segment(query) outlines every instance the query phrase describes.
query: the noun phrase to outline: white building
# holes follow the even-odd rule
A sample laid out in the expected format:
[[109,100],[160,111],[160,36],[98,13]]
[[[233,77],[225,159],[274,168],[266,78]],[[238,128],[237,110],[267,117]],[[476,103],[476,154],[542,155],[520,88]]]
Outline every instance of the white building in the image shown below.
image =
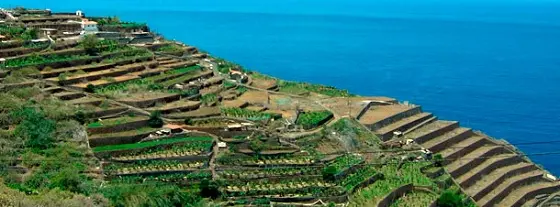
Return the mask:
[[83,18],[81,22],[80,21],[81,25],[82,31],[86,33],[93,32],[98,32],[99,30],[97,24],[98,26],[98,23],[94,21],[91,21],[85,18]]

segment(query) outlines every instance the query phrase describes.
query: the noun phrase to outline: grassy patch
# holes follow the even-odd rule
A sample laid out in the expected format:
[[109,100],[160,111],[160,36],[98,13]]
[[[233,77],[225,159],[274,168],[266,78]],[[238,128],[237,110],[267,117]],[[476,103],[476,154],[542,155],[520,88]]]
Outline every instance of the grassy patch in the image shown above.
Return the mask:
[[346,90],[338,89],[334,87],[317,84],[303,83],[294,82],[288,81],[277,81],[281,92],[296,94],[302,94],[307,92],[311,92],[320,94],[333,97],[348,97],[353,95]]
[[298,118],[295,124],[302,125],[305,129],[309,129],[317,127],[328,118],[332,117],[332,113],[330,111],[325,110],[321,111],[303,112]]
[[168,52],[172,53],[179,52],[183,52],[184,50],[181,46],[174,44],[169,44],[171,45],[164,46],[157,49],[157,51],[162,52]]
[[112,151],[121,150],[127,150],[143,148],[151,147],[161,145],[178,143],[182,142],[197,141],[206,141],[211,142],[213,138],[209,137],[179,137],[177,138],[172,138],[168,139],[156,140],[145,142],[136,143],[128,144],[114,145],[102,146],[93,148],[93,151],[96,152]]
[[109,137],[131,136],[135,135],[142,134],[150,132],[153,132],[158,130],[158,128],[144,127],[133,130],[120,132],[112,133],[108,133],[98,134],[91,136],[90,135],[90,139],[100,138]]
[[96,128],[108,126],[113,126],[122,124],[130,122],[142,120],[147,119],[147,117],[137,117],[125,116],[123,117],[108,119],[104,120],[95,122],[88,124],[87,128]]
[[384,175],[385,178],[374,183],[360,190],[355,194],[350,206],[366,206],[369,204],[375,203],[390,192],[395,189],[403,185],[411,183],[415,185],[431,186],[435,188],[436,184],[431,179],[427,177],[421,172],[420,168],[426,164],[424,163],[420,163],[408,162],[403,164],[400,168],[398,164],[391,163],[381,167],[377,170]]

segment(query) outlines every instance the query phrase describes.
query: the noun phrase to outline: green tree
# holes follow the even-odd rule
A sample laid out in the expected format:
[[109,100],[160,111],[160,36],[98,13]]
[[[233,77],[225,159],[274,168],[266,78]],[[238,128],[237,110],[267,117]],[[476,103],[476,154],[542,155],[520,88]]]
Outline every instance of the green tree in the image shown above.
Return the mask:
[[36,109],[28,107],[25,107],[22,109],[12,113],[12,116],[17,120],[22,120],[20,124],[16,126],[15,132],[16,136],[23,138],[25,146],[35,149],[46,149],[52,146],[54,141],[53,133],[55,130],[55,122],[46,118],[44,114]]
[[82,39],[81,44],[84,49],[85,49],[86,53],[90,55],[94,55],[98,52],[98,48],[97,47],[99,42],[98,38],[94,35],[87,35]]
[[217,183],[213,181],[206,179],[202,181],[201,180],[200,189],[200,194],[204,197],[216,198],[220,196],[220,191],[219,191]]
[[38,37],[38,33],[36,29],[28,29],[26,30],[22,33],[20,37],[22,38],[20,39],[26,40],[30,40],[37,39]]
[[155,111],[150,114],[150,119],[148,121],[148,125],[153,128],[159,128],[163,126],[164,124],[164,122],[162,118],[161,117],[161,112],[159,111]]
[[440,196],[437,201],[437,206],[440,207],[462,207],[466,206],[463,196],[458,192],[453,190],[445,190]]
[[86,92],[93,93],[95,92],[95,86],[92,84],[88,84],[85,90]]
[[327,181],[334,181],[337,173],[337,170],[335,166],[329,166],[325,168],[324,168],[322,172],[323,179]]
[[443,165],[444,160],[441,154],[436,154],[435,156],[434,154],[434,159],[433,161],[435,166],[438,167],[442,167]]

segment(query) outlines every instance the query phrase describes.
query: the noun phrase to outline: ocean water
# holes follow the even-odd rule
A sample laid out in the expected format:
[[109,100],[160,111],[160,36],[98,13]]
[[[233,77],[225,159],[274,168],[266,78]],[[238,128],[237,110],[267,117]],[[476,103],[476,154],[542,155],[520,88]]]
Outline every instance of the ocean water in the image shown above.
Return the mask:
[[[268,8],[267,13],[258,13],[262,8],[249,11],[219,7],[221,11],[195,11],[198,5],[178,2],[176,7],[154,4],[154,10],[142,0],[138,7],[114,8],[121,4],[106,7],[82,5],[78,7],[90,15],[117,15],[126,20],[146,22],[156,31],[171,39],[175,39],[200,48],[213,54],[236,62],[256,71],[289,80],[326,84],[346,89],[359,95],[387,96],[409,101],[422,106],[424,110],[435,113],[440,119],[460,121],[463,126],[482,131],[493,137],[502,138],[512,143],[560,141],[560,27],[559,16],[556,12],[560,7],[534,6],[471,6],[470,13],[462,10],[457,6],[449,10],[437,9],[424,5],[424,10],[408,5],[407,11],[400,11],[398,6],[371,9],[375,13],[370,15],[367,8],[355,8],[357,15],[350,11],[344,13],[309,11],[295,5],[294,12],[288,7]],[[530,155],[537,153],[560,151],[560,142],[534,145],[517,145],[533,160],[555,174],[560,176],[560,155]],[[49,8],[55,9],[75,8],[61,2]],[[32,6],[43,7],[39,1],[31,1]],[[12,6],[22,2],[13,2],[2,6]],[[330,7],[336,8],[336,4],[328,0]],[[503,8],[495,11],[491,8]]]

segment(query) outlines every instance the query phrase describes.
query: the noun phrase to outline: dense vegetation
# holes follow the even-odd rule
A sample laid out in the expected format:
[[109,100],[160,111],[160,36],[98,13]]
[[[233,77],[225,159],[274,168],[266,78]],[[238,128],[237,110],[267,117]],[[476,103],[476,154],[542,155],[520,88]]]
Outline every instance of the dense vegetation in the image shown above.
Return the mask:
[[[170,183],[162,184],[157,182],[147,183],[143,185],[133,185],[126,183],[103,184],[95,172],[99,165],[98,160],[92,157],[92,153],[85,143],[85,128],[71,118],[75,109],[56,100],[47,99],[40,100],[37,92],[33,92],[33,88],[24,88],[1,93],[0,98],[2,126],[11,125],[16,127],[11,130],[0,130],[0,140],[2,144],[0,168],[0,172],[4,179],[5,186],[0,184],[1,195],[0,200],[3,204],[38,206],[105,206],[109,205],[120,206],[174,206],[182,204],[199,205],[202,200],[198,195],[199,188],[185,189]],[[29,169],[28,173],[21,174],[12,166],[19,166],[24,169]],[[29,98],[33,101],[26,101],[22,98]]]
[[309,129],[317,127],[324,122],[332,117],[332,113],[329,111],[325,110],[323,111],[319,111],[305,112],[301,113],[296,121],[296,124],[301,125],[306,129]]
[[0,35],[4,35],[7,39],[24,40],[28,40],[37,39],[38,35],[36,29],[27,29],[20,27],[16,27],[5,25],[0,25]]

